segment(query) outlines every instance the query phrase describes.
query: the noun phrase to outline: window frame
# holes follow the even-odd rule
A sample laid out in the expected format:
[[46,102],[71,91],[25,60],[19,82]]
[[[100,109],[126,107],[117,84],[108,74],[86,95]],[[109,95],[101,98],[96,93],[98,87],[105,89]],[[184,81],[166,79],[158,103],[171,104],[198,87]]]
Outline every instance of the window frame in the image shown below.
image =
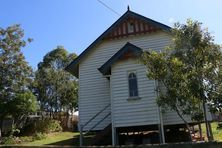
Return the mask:
[[[128,100],[135,100],[140,99],[139,95],[138,80],[137,72],[135,71],[128,71],[127,74],[128,88],[128,98],[129,96]],[[131,73],[132,75],[132,72],[135,76],[135,79],[137,95],[131,95],[131,91],[130,86],[131,88],[130,83],[130,78],[129,77]]]
[[128,21],[127,26],[128,33],[132,33],[136,30],[134,30],[134,24],[135,26],[134,22],[129,22]]

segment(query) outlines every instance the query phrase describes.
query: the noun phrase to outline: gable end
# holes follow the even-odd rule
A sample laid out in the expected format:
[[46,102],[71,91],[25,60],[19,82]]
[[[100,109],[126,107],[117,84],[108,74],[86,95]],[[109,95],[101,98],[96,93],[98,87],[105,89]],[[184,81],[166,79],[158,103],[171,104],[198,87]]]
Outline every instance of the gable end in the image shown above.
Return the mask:
[[[147,28],[151,28],[146,31],[155,31],[158,29],[160,29],[167,32],[170,32],[171,28],[168,26],[161,23],[160,23],[148,18],[136,13],[128,10],[126,13],[125,13],[113,24],[103,33],[89,46],[74,60],[64,69],[69,72],[78,78],[79,74],[79,64],[80,62],[86,54],[88,54],[89,51],[104,39],[109,38],[112,33],[113,30],[121,24],[121,22],[124,22],[124,20],[131,17],[132,18],[140,20],[145,23],[151,24],[149,25],[152,26]],[[153,27],[154,26],[156,27]]]

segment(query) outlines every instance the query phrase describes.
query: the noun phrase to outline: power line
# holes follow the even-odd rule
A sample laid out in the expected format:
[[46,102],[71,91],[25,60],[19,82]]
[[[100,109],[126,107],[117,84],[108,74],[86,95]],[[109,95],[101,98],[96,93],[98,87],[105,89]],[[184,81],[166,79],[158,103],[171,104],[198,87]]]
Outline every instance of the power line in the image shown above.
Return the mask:
[[102,1],[101,0],[97,0],[98,2],[107,8],[114,13],[119,16],[121,16],[119,13],[110,7]]

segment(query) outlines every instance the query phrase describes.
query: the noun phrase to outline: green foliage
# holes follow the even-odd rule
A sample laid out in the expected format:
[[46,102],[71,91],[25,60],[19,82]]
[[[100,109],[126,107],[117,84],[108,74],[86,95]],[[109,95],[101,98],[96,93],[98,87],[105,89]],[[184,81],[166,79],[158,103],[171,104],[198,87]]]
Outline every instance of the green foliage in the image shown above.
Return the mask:
[[203,112],[199,109],[200,104],[201,102],[194,97],[192,95],[190,91],[187,87],[189,76],[184,73],[188,70],[186,70],[186,67],[184,63],[176,57],[172,56],[172,52],[171,51],[170,53],[168,49],[158,53],[152,50],[149,54],[145,53],[144,53],[142,58],[147,67],[147,74],[148,78],[158,80],[159,85],[158,89],[159,93],[159,97],[157,99],[157,104],[165,109],[168,109],[173,110],[177,112],[182,116],[187,115],[191,115],[195,118],[199,115],[198,117],[202,117],[198,114]]
[[11,136],[2,138],[2,142],[0,144],[8,145],[13,144],[18,144],[30,142],[37,140],[42,140],[47,138],[47,135],[45,133],[37,132],[35,133],[33,134],[35,135],[29,136],[15,137]]
[[25,143],[34,141],[34,138],[31,136],[21,136],[23,137],[19,137],[22,143]]
[[20,132],[20,130],[19,129],[14,126],[16,125],[12,125],[12,130],[10,134],[10,135],[19,134]]
[[25,93],[16,94],[15,98],[11,103],[11,105],[14,107],[11,109],[12,113],[10,113],[16,116],[18,114],[26,114],[28,111],[28,113],[32,113],[36,112],[38,108],[36,96],[32,95],[34,94],[30,92],[23,92]]
[[[218,123],[217,122],[213,122],[211,123],[212,129],[212,131],[214,136],[214,140],[218,141],[222,141],[222,128],[218,128]],[[206,136],[206,128],[205,124],[201,124],[203,135]]]
[[[24,40],[24,31],[20,27],[20,25],[15,25],[5,28],[7,29],[0,28],[0,122],[7,116],[11,116],[14,120],[16,125],[22,118],[30,113],[30,108],[25,108],[30,106],[34,112],[34,104],[29,105],[29,101],[26,100],[28,96],[33,100],[33,97],[31,96],[30,89],[32,82],[32,70],[26,61],[21,49],[26,46],[27,42],[31,41],[32,39]],[[15,102],[20,103],[21,100],[22,103],[26,102],[24,107],[24,104],[17,105]]]
[[187,20],[187,24],[181,24],[177,23],[171,32],[173,39],[173,44],[166,49],[160,52],[152,51],[148,54],[144,53],[142,57],[142,62],[146,65],[147,69],[147,76],[152,79],[158,80],[160,87],[161,85],[165,88],[165,92],[163,89],[157,88],[160,95],[157,101],[159,106],[166,107],[177,112],[178,115],[187,123],[183,117],[186,115],[191,115],[192,119],[198,121],[203,121],[203,118],[208,126],[206,114],[206,109],[205,104],[210,103],[212,109],[220,111],[222,107],[222,94],[222,54],[220,48],[220,46],[215,44],[213,38],[210,34],[207,29],[202,29],[201,24],[197,21]]
[[62,127],[60,125],[60,121],[54,120],[48,120],[48,132],[61,132],[62,131]]
[[35,140],[39,140],[46,139],[47,135],[44,133],[38,132],[34,134],[33,137],[33,142]]
[[[46,119],[37,121],[32,123],[33,124],[29,125],[29,133],[34,133],[34,134],[27,136],[15,137],[11,136],[2,138],[2,144],[15,144],[31,142],[36,140],[40,140],[45,139],[47,138],[47,134],[56,132],[60,132],[62,131],[62,127],[60,125],[60,121],[55,120],[47,118]],[[18,130],[16,128],[14,132]]]
[[10,137],[6,137],[2,138],[2,141],[0,141],[0,144],[10,145],[13,144],[20,144],[21,142],[20,138],[18,137],[8,136]]
[[49,118],[45,118],[45,119],[37,121],[36,124],[36,130],[35,132],[47,133],[58,132],[62,131],[62,127],[60,125],[60,121],[51,119]]
[[2,140],[2,144],[7,144],[5,145],[10,144],[16,144],[16,142],[14,138],[15,137],[10,136],[8,137],[4,137]]
[[38,64],[38,69],[36,72],[35,83],[35,87],[36,93],[41,104],[41,110],[44,110],[52,112],[57,112],[62,110],[62,109],[66,111],[72,111],[76,109],[77,108],[78,88],[78,82],[76,78],[64,70],[64,68],[77,56],[74,54],[68,54],[68,53],[63,47],[59,46],[57,48],[48,53],[44,56],[43,61]]

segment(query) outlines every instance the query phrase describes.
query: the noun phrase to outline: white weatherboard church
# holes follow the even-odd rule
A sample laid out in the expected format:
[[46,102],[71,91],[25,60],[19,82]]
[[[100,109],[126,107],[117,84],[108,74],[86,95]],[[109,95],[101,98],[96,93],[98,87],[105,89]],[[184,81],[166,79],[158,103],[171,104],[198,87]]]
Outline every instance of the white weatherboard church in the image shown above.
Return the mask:
[[[79,123],[81,133],[93,130],[103,130],[109,127],[112,129],[112,144],[115,145],[119,144],[121,138],[121,133],[137,132],[155,130],[159,132],[160,142],[164,143],[165,141],[164,130],[171,127],[175,127],[180,125],[184,125],[184,123],[175,112],[170,111],[162,112],[160,110],[156,103],[157,93],[155,90],[158,84],[153,80],[148,79],[146,75],[146,67],[137,61],[143,50],[150,49],[159,51],[163,49],[171,43],[172,38],[170,34],[170,27],[161,23],[155,21],[128,10],[125,14],[124,14],[101,35],[70,64],[66,69],[68,71],[79,79]],[[142,143],[148,143],[152,140],[142,139]],[[192,121],[188,119],[190,123]]]

